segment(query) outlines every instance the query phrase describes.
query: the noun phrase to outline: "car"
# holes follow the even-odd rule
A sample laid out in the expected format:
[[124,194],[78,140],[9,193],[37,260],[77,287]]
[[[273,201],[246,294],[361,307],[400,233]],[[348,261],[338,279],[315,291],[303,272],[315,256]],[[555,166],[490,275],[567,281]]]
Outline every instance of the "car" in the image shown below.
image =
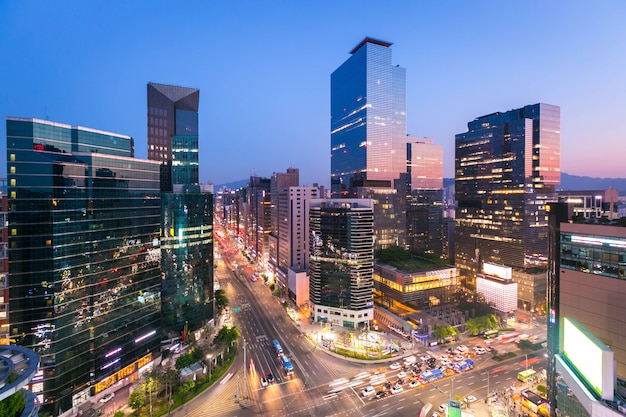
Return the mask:
[[266,387],[268,386],[268,382],[267,378],[263,377],[261,377],[261,385],[262,387]]
[[456,349],[461,352],[466,352],[468,351],[468,347],[465,345],[459,345]]
[[453,358],[453,360],[456,362],[460,362],[464,360],[466,358],[462,357],[464,356],[458,355]]
[[384,391],[378,391],[376,394],[376,398],[378,399],[385,398],[387,395],[388,394]]
[[445,403],[441,403],[439,407],[439,411],[445,414],[446,410],[447,412],[448,405]]
[[391,394],[397,394],[403,391],[403,389],[401,385],[395,385],[390,389]]
[[486,353],[486,350],[484,348],[480,347],[476,349],[476,353],[479,355],[481,355]]
[[109,393],[107,394],[99,400],[101,403],[105,403],[109,401],[114,398],[115,394],[113,393]]
[[398,373],[397,376],[400,379],[405,378],[407,375],[405,371],[402,371]]
[[421,361],[429,361],[427,360],[431,359],[431,357],[427,355],[423,355],[420,357]]
[[413,380],[409,383],[409,387],[412,388],[418,387],[420,384],[421,383],[417,380]]
[[406,365],[410,365],[416,362],[417,360],[416,356],[412,355],[405,358],[404,361]]
[[371,386],[368,386],[361,391],[361,395],[364,397],[369,397],[375,395],[376,392],[373,386],[369,385]]
[[273,383],[275,379],[274,378],[273,374],[272,373],[268,373],[266,377],[268,382],[271,383]]
[[476,397],[472,395],[469,395],[465,397],[464,400],[465,403],[471,403],[476,401],[477,399]]
[[400,365],[398,362],[394,362],[396,363],[392,363],[389,367],[391,370],[395,370],[400,369],[401,366]]

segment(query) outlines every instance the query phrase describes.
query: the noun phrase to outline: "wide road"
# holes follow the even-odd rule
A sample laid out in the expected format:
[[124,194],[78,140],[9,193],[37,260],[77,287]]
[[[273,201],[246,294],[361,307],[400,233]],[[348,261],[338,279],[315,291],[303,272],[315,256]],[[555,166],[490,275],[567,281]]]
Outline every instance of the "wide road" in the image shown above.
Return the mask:
[[[330,383],[339,380],[353,382],[356,375],[364,371],[373,374],[377,368],[388,364],[365,364],[332,355],[303,337],[280,304],[280,300],[273,296],[262,280],[252,281],[243,268],[235,268],[233,262],[242,265],[242,259],[235,259],[238,253],[231,251],[217,269],[217,276],[230,301],[231,320],[241,331],[243,341],[239,356],[229,371],[213,387],[171,415],[176,416],[234,416],[301,417],[332,416],[340,417],[371,416],[416,416],[423,405],[429,403],[434,404],[433,411],[450,398],[463,397],[470,394],[482,401],[489,391],[500,390],[513,386],[519,389],[521,384],[516,380],[517,372],[525,368],[520,357],[486,367],[479,364],[474,370],[412,389],[405,382],[402,392],[379,399],[364,399],[359,392],[369,383],[367,378],[351,387],[346,387],[339,393],[330,393]],[[294,375],[286,376],[272,345],[272,340],[278,340],[294,368]],[[382,374],[387,381],[396,381],[398,371],[392,371],[387,368]],[[261,377],[273,374],[275,381],[266,387],[261,386]],[[543,355],[528,354],[544,361],[535,363],[535,370],[546,366]],[[383,386],[377,385],[376,390],[382,390]]]

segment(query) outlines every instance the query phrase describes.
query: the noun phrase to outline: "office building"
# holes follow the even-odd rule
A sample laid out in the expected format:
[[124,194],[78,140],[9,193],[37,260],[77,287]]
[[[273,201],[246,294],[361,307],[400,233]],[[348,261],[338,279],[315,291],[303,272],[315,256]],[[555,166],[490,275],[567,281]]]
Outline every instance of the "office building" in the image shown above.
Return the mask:
[[615,220],[620,218],[618,213],[619,191],[614,188],[609,188],[605,190],[580,190],[558,191],[558,201],[567,203],[574,216],[583,219],[596,219]]
[[198,184],[199,173],[198,158],[198,123],[199,89],[153,83],[148,83],[147,89],[148,111],[148,159],[163,162],[163,188],[166,192],[171,190],[171,184]]
[[482,271],[478,275],[476,282],[476,291],[484,296],[485,302],[493,305],[495,310],[500,313],[500,316],[505,319],[514,318],[514,313],[517,309],[518,284],[512,280],[512,268],[494,264],[484,263]]
[[6,179],[0,179],[0,202],[1,206],[0,213],[0,345],[7,345],[10,343],[9,330],[9,286],[8,255],[8,200]]
[[135,159],[133,153],[133,138],[123,135],[43,120],[8,117],[7,122],[7,148],[10,336],[16,343],[34,350],[41,358],[42,379],[29,387],[39,397],[43,410],[57,416],[136,377],[139,369],[150,363],[160,348],[161,282],[159,231],[161,207],[158,162]]
[[368,326],[373,318],[373,201],[364,199],[311,199],[310,218],[310,258],[309,263],[310,283],[310,300],[314,321],[327,322],[347,328],[363,328]]
[[560,183],[560,107],[541,103],[501,113],[499,112],[480,117],[468,123],[468,132],[456,134],[455,155],[455,193],[457,202],[455,236],[455,265],[461,269],[467,286],[474,287],[476,274],[480,271],[484,262],[508,266],[516,270],[545,269],[547,264],[547,218],[545,210],[546,202],[554,199],[554,187]]
[[199,129],[198,125],[199,89],[152,83],[147,86],[148,126],[148,159],[161,162],[162,217],[162,234],[161,239],[163,279],[162,288],[162,337],[167,338],[181,336],[186,342],[191,333],[200,331],[214,319],[213,252],[213,196],[211,186],[199,183]]
[[367,37],[350,52],[351,56],[331,74],[331,190],[333,198],[356,196],[349,190],[356,185],[354,181],[360,181],[360,186],[380,186],[393,187],[394,180],[398,179],[400,174],[406,172],[405,138],[406,134],[406,72],[404,68],[392,65],[391,43]]
[[288,248],[288,215],[289,187],[299,185],[299,169],[295,168],[288,168],[285,173],[273,173],[270,179],[270,205],[271,228],[267,237],[268,241],[268,245],[267,262],[269,269],[273,271],[279,284],[284,288],[287,286],[287,271],[290,266],[286,259]]
[[251,176],[247,188],[246,195],[247,199],[244,207],[245,213],[244,225],[245,235],[244,245],[247,252],[251,258],[261,266],[266,266],[269,258],[269,237],[272,226],[271,207],[271,179],[257,176]]
[[575,223],[568,221],[571,212],[566,203],[549,204],[551,246],[549,284],[548,346],[550,357],[548,372],[548,398],[554,415],[583,417],[588,416],[617,416],[626,414],[626,334],[622,331],[626,326],[626,280],[626,228],[615,224]]

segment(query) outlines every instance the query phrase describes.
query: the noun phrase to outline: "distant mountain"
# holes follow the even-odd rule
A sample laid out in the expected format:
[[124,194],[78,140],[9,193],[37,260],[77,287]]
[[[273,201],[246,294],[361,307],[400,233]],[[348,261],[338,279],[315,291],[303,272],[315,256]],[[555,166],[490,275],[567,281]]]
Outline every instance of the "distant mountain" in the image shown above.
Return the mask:
[[233,181],[228,183],[218,184],[214,185],[215,192],[223,188],[227,188],[233,190],[240,188],[246,187],[249,181],[249,179],[243,179],[241,180]]
[[[576,190],[603,190],[609,188],[614,188],[618,189],[620,195],[626,195],[626,178],[598,178],[592,177],[571,175],[566,173],[561,173],[561,185],[556,189],[565,191]],[[454,186],[454,178],[444,178],[444,187]]]
[[563,190],[603,190],[609,188],[614,188],[618,189],[620,195],[626,195],[626,178],[599,178],[583,176],[576,176],[565,173],[561,173],[561,183],[558,189]]

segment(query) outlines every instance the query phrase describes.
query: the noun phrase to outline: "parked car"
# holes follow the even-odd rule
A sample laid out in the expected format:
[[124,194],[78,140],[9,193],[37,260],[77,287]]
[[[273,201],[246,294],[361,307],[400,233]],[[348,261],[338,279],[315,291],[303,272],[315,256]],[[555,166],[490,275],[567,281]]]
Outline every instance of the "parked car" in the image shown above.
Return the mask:
[[105,403],[109,401],[114,398],[115,394],[113,393],[109,393],[107,394],[99,400],[101,403]]

